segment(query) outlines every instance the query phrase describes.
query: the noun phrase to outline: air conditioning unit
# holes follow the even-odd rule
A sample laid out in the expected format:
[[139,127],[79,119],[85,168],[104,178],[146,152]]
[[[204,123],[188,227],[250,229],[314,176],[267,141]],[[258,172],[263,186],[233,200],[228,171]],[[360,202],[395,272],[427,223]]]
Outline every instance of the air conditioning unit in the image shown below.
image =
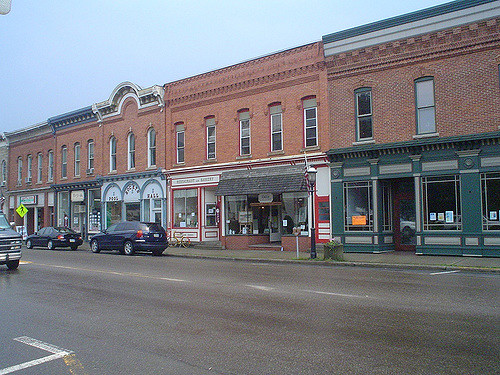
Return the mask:
[[32,180],[31,177],[27,177],[26,176],[25,181],[27,184],[32,182],[30,181]]
[[88,168],[86,171],[87,175],[90,175],[94,173],[94,168]]

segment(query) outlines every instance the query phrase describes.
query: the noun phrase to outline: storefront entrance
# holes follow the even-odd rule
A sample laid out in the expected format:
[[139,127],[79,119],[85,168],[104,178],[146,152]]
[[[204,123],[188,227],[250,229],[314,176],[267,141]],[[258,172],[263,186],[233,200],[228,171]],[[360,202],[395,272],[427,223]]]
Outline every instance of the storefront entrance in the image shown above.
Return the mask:
[[392,181],[393,203],[394,243],[396,251],[415,251],[416,247],[416,241],[415,220],[416,216],[415,207],[415,194],[414,181],[412,178],[396,179]]

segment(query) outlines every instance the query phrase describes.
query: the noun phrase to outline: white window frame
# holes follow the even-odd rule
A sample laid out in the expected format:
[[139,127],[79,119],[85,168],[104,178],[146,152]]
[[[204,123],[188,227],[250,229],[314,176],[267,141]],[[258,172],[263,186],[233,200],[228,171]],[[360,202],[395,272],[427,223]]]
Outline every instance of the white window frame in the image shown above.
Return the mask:
[[43,176],[43,157],[42,153],[38,153],[37,156],[37,182],[40,183],[42,182]]
[[[316,98],[312,98],[308,99],[303,99],[303,105],[304,137],[304,148],[316,147],[319,145],[318,140],[318,118],[317,105]],[[314,128],[315,136],[314,138],[308,138],[308,129],[312,129],[310,128]],[[308,119],[308,113],[314,112],[314,117]],[[308,139],[314,139],[314,144],[308,144]]]
[[48,153],[48,173],[47,180],[48,182],[52,182],[54,179],[54,154],[53,150],[49,150]]
[[94,142],[93,140],[89,140],[87,143],[87,158],[88,156],[87,163],[87,167],[89,171],[89,174],[93,173],[94,167]]
[[154,128],[151,128],[148,132],[148,167],[152,167],[156,166],[156,143],[157,145],[156,138],[156,132]]
[[114,136],[110,138],[109,145],[110,161],[109,168],[110,172],[112,172],[116,171],[117,165],[116,153],[117,151],[117,141],[115,137]]
[[74,148],[74,175],[76,176],[80,176],[80,163],[81,151],[81,147],[80,143],[75,143]]
[[[275,104],[277,105],[270,106],[270,133],[271,137],[270,142],[270,146],[271,152],[283,151],[283,131],[282,112],[282,108],[280,104]],[[280,143],[279,148],[274,148],[275,144],[274,140],[278,135]],[[276,130],[274,124],[275,119],[279,124],[279,128],[280,129]]]
[[22,183],[22,157],[18,157],[17,162],[17,175],[18,173],[17,180],[17,185],[21,185]]
[[2,178],[2,185],[5,186],[7,182],[7,164],[5,160],[2,160],[1,166]]
[[61,178],[67,178],[67,146],[62,146],[61,151]]
[[[216,159],[216,129],[215,118],[209,118],[205,120],[206,130],[206,156],[207,160],[211,160]],[[213,149],[212,153],[210,150],[210,146],[213,145]],[[211,136],[210,133],[212,130],[213,134]]]
[[[241,111],[239,114],[239,119],[240,141],[240,156],[251,156],[251,128],[250,115],[249,111]],[[243,135],[244,127],[248,129],[248,133],[247,135]],[[243,142],[244,140],[248,140],[248,146],[247,145],[243,146]],[[248,148],[248,152],[244,152],[243,147]]]
[[128,169],[131,170],[135,169],[136,162],[135,155],[136,148],[135,141],[135,137],[134,133],[130,133],[127,138],[128,140]]
[[[362,88],[355,91],[355,96],[356,118],[356,133],[357,141],[364,141],[373,139],[373,104],[372,100],[373,100],[372,92],[371,88],[367,87],[366,88]],[[361,114],[359,112],[359,100],[360,96],[367,93],[368,93],[370,102],[369,103],[370,106],[369,113],[365,113]],[[360,121],[366,119],[370,119],[371,136],[367,137],[362,137],[361,132]]]
[[32,164],[33,159],[31,154],[27,156],[27,183],[31,183],[32,179]]
[[[181,164],[185,163],[185,131],[184,124],[180,124],[176,126],[176,160],[177,164]],[[182,143],[180,142],[180,138],[182,138]]]
[[[436,120],[435,97],[435,86],[433,77],[423,77],[415,80],[415,103],[417,130],[417,134],[431,134],[436,132]],[[432,112],[432,124],[425,124],[425,128],[423,128],[422,119],[424,113],[430,114],[428,113]],[[423,96],[424,85],[429,85],[427,84],[432,84],[432,98]]]

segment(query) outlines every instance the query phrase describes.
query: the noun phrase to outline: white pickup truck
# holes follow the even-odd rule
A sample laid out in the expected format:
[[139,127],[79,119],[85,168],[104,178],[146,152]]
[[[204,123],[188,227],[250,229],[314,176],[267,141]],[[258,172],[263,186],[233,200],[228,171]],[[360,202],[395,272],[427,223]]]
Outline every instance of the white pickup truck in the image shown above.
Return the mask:
[[18,268],[21,256],[22,236],[18,233],[12,229],[4,213],[0,212],[0,265],[5,264],[10,270],[14,270]]

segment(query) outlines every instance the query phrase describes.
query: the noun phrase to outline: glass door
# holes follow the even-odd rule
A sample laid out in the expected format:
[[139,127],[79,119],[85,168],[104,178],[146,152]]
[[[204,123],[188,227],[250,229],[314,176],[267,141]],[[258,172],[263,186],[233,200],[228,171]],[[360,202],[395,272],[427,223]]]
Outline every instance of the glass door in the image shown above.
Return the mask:
[[416,214],[415,203],[414,182],[412,178],[395,180],[393,186],[394,190],[394,242],[396,251],[415,251],[416,241],[416,235],[415,224]]
[[280,221],[281,213],[281,206],[272,205],[268,207],[270,208],[269,222],[270,242],[277,242],[281,241],[281,219]]

